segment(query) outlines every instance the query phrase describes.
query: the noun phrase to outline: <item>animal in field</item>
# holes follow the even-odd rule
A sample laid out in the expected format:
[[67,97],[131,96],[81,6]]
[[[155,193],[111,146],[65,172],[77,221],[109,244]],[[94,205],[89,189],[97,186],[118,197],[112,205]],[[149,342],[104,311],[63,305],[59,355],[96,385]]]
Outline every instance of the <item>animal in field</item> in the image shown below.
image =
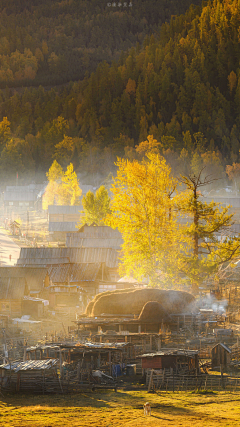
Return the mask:
[[147,402],[143,405],[144,411],[144,415],[150,415],[151,417],[151,407],[149,402]]

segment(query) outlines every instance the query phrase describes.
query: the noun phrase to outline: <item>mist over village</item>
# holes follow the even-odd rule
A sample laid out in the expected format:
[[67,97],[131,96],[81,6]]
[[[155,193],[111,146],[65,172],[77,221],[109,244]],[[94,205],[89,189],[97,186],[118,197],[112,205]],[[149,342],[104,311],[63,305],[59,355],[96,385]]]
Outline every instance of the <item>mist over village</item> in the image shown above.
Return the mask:
[[218,427],[239,426],[240,412],[240,6],[239,0],[141,0],[110,2],[106,0],[1,0],[0,5],[0,425],[6,427],[124,426],[145,427],[151,426]]

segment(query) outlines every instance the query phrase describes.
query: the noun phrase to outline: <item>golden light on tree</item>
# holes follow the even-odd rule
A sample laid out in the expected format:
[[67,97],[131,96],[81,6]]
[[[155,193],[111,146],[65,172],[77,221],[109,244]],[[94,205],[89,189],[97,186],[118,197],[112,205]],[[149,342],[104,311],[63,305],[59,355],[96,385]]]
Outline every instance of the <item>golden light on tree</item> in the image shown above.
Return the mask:
[[49,182],[46,188],[45,192],[43,196],[43,209],[46,210],[49,205],[57,204],[58,205],[79,205],[80,201],[79,199],[82,193],[82,191],[79,186],[79,184],[76,173],[73,169],[72,163],[69,164],[65,173],[61,167],[55,159],[46,175]]
[[123,251],[121,271],[126,274],[131,275],[139,279],[143,276],[149,278],[151,285],[159,285],[159,275],[162,270],[166,269],[171,259],[174,263],[173,249],[176,243],[177,235],[177,227],[175,214],[174,203],[172,196],[177,184],[176,180],[171,177],[170,172],[170,167],[166,165],[165,159],[158,154],[154,153],[148,153],[146,158],[141,162],[134,160],[131,162],[124,159],[119,159],[117,163],[118,171],[111,190],[113,194],[113,199],[111,203],[112,214],[110,220],[111,225],[118,228],[122,234],[124,242],[122,248]]
[[110,198],[107,189],[102,185],[96,192],[96,194],[90,191],[87,192],[86,196],[83,196],[82,200],[83,210],[83,216],[81,217],[81,221],[77,226],[81,226],[86,223],[89,225],[93,223],[97,225],[104,225],[107,215],[110,214]]
[[240,238],[231,236],[229,232],[229,228],[233,223],[233,214],[228,213],[230,206],[224,207],[213,201],[209,203],[204,201],[200,190],[203,187],[210,184],[212,180],[209,176],[202,178],[202,170],[196,175],[182,176],[180,180],[186,189],[183,201],[179,207],[180,211],[185,215],[186,223],[182,225],[179,237],[184,243],[181,248],[176,259],[176,264],[178,272],[191,284],[193,290],[197,291],[202,282],[212,276],[217,275],[219,268],[234,259],[237,259],[240,255]]

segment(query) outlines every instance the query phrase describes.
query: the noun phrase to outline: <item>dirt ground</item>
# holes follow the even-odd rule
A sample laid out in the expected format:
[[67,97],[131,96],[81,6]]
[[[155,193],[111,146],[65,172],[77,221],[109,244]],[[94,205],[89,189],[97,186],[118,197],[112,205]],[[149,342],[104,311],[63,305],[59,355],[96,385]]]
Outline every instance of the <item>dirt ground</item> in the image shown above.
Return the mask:
[[[9,427],[27,426],[36,427],[70,426],[93,427],[118,427],[123,426],[130,427],[181,426],[185,427],[240,426],[240,393],[218,392],[214,393],[210,391],[203,394],[179,392],[174,393],[170,392],[148,393],[144,391],[120,391],[116,392],[103,392],[62,396],[58,395],[42,396],[27,396],[20,395],[6,396],[0,400],[0,426]],[[143,405],[146,401],[150,402],[152,409],[152,417],[143,415]]]

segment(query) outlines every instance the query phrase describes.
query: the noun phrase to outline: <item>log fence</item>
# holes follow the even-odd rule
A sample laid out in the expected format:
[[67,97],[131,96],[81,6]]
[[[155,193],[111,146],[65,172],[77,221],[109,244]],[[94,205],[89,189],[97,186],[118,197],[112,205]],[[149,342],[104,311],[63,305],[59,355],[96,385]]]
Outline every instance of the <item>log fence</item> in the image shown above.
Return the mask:
[[193,375],[181,375],[168,372],[170,371],[163,370],[162,372],[152,369],[148,369],[146,375],[146,384],[149,391],[154,390],[177,391],[196,391],[217,390],[240,391],[240,377],[234,377],[227,375],[211,375],[207,374]]

